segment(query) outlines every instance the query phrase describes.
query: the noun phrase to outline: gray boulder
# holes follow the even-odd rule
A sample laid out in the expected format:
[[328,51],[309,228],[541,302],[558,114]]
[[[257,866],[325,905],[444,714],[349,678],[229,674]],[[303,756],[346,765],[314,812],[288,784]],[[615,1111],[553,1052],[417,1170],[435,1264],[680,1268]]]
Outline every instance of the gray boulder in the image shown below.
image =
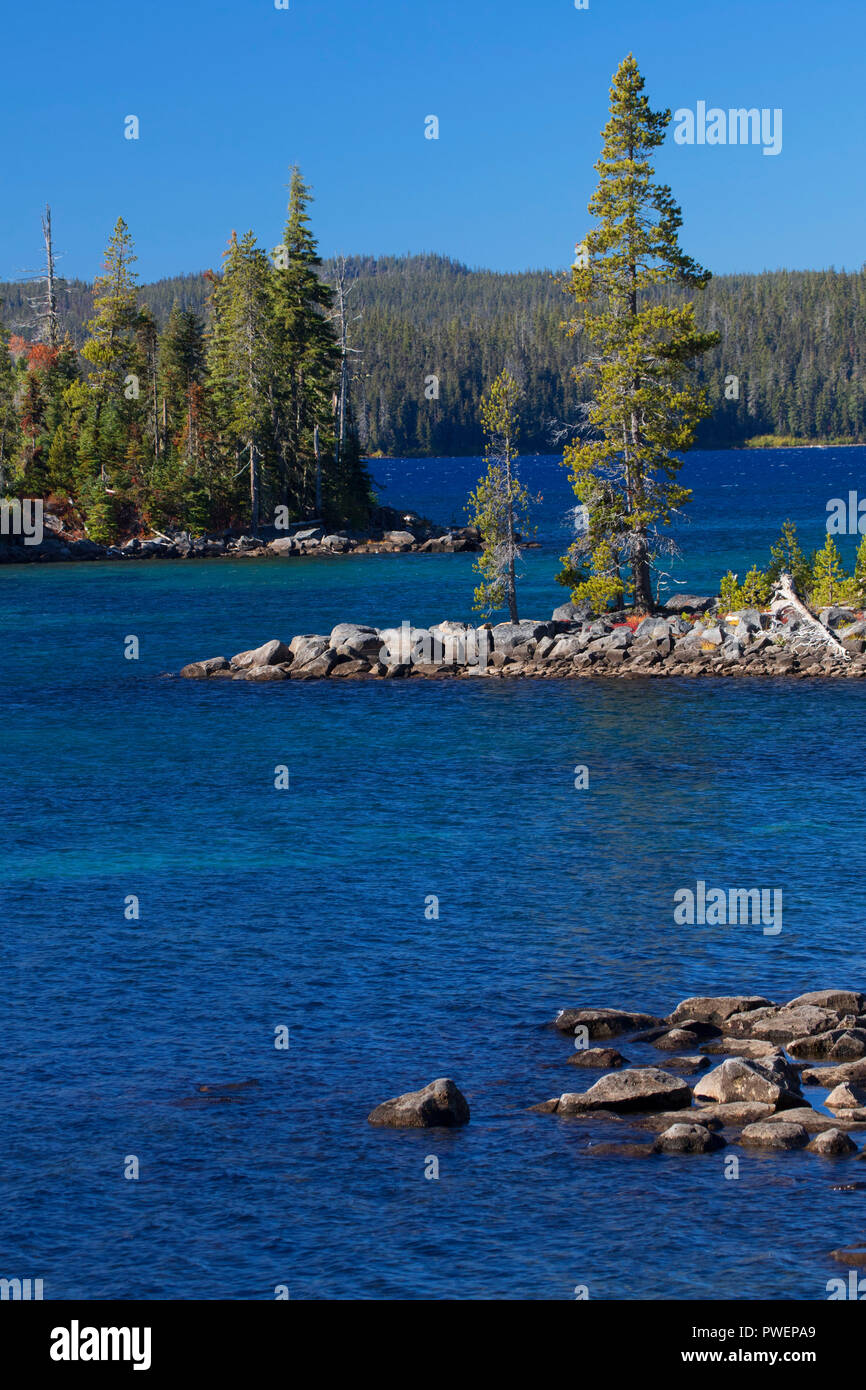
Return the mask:
[[782,1043],[828,1031],[838,1022],[838,1016],[831,1011],[808,1005],[803,1005],[795,1008],[787,1007],[780,1008],[774,1007],[754,1009],[729,1017],[724,1024],[724,1031],[734,1037],[747,1037]]
[[607,1110],[617,1113],[668,1109],[677,1110],[691,1106],[692,1096],[690,1088],[685,1081],[657,1068],[647,1067],[638,1069],[628,1069],[604,1076],[584,1093],[567,1093],[560,1096],[557,1113],[563,1115],[585,1113],[589,1111]]
[[808,1037],[795,1039],[786,1044],[786,1049],[792,1057],[814,1060],[825,1060],[835,1062],[843,1062],[866,1057],[866,1029],[857,1027],[835,1029]]
[[809,1141],[808,1131],[799,1123],[759,1121],[744,1128],[740,1136],[740,1143],[745,1146],[779,1150],[791,1150],[805,1148]]
[[567,1059],[569,1064],[581,1067],[601,1069],[624,1066],[627,1060],[620,1052],[612,1048],[588,1048],[576,1051]]
[[856,1015],[866,1013],[866,994],[857,991],[831,990],[814,991],[801,995],[790,1001],[785,1007],[790,1008],[809,1006],[834,1011],[843,1015],[852,1014]]
[[829,1157],[846,1157],[858,1152],[857,1146],[851,1138],[840,1129],[836,1128],[824,1131],[810,1141],[807,1147],[810,1152]]
[[696,1101],[721,1102],[725,1103],[754,1101],[780,1108],[790,1108],[802,1104],[797,1073],[780,1055],[764,1060],[752,1060],[741,1058],[730,1058],[696,1082],[694,1093]]
[[289,650],[291,654],[294,668],[299,670],[309,663],[323,655],[329,648],[329,638],[316,634],[294,636],[289,644]]
[[561,1010],[554,1020],[554,1026],[560,1032],[573,1034],[578,1026],[586,1027],[588,1037],[593,1040],[610,1038],[626,1032],[630,1032],[659,1025],[663,1021],[653,1015],[606,1008],[573,1008]]
[[409,1128],[456,1127],[468,1124],[470,1117],[470,1111],[467,1101],[451,1078],[439,1078],[417,1091],[402,1094],[377,1106],[368,1116],[368,1123],[378,1126]]
[[721,1027],[731,1016],[766,1007],[772,1007],[770,1001],[761,996],[699,996],[687,998],[679,1003],[669,1018],[670,1024],[677,1024],[684,1019],[692,1019],[711,1023]]
[[653,1146],[656,1153],[689,1154],[712,1152],[725,1147],[725,1141],[719,1134],[700,1124],[683,1122],[674,1124],[659,1134]]
[[219,672],[229,668],[229,662],[223,657],[217,657],[199,662],[191,663],[181,669],[180,676],[186,679],[205,679]]
[[381,636],[377,629],[369,626],[347,623],[336,625],[330,635],[329,645],[333,650],[344,648],[356,657],[377,658],[383,644]]

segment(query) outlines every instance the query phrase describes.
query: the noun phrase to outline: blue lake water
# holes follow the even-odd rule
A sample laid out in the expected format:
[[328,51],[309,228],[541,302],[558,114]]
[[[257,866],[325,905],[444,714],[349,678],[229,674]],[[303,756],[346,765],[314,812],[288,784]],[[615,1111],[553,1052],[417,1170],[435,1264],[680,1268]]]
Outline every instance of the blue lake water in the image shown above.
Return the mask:
[[[0,573],[4,790],[1,999],[5,1047],[0,1082],[0,1276],[43,1277],[46,1297],[271,1299],[280,1284],[295,1298],[569,1298],[582,1283],[594,1298],[826,1298],[826,1282],[843,1272],[827,1252],[866,1235],[866,1192],[831,1190],[861,1176],[861,1165],[804,1154],[741,1154],[739,1180],[724,1179],[725,1152],[694,1158],[588,1158],[586,1125],[527,1113],[528,1105],[596,1079],[566,1064],[571,1044],[546,1025],[559,1007],[593,1003],[666,1012],[688,993],[759,992],[779,1001],[824,985],[866,988],[866,945],[860,888],[866,876],[862,683],[719,681],[201,684],[160,677],[189,661],[353,619],[385,624],[470,615],[472,555],[5,567]],[[820,545],[827,499],[866,486],[866,450],[694,455],[685,476],[696,492],[680,575],[692,591],[716,589],[719,573],[763,558],[785,515],[798,520],[807,546]],[[526,554],[523,611],[545,617],[565,595],[552,581],[574,498],[551,460],[526,460],[527,483],[541,493],[538,550]],[[674,925],[673,893],[696,882],[784,889],[784,931]],[[385,499],[457,522],[478,460],[376,461]],[[459,1132],[373,1130],[365,1116],[381,1099],[449,1074],[470,1100],[472,1123]],[[209,1103],[197,1086],[257,1082]],[[590,789],[574,790],[575,764],[590,767]],[[139,636],[140,660],[123,659],[126,635]],[[277,765],[290,767],[290,790],[274,789]],[[139,897],[140,920],[125,921],[124,900]],[[439,897],[439,920],[424,918],[428,895]],[[123,1177],[129,1155],[141,1163],[137,1182]],[[273,1046],[280,1025],[291,1030],[288,1051]],[[439,1181],[424,1178],[429,1155],[439,1158]],[[646,1047],[630,1057],[665,1060]]]

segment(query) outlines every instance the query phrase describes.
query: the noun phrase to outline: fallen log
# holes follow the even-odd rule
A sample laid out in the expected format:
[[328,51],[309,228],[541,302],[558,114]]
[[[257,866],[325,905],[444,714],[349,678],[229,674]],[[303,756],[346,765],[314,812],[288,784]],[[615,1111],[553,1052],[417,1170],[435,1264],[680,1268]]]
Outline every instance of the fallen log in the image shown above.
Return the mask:
[[831,630],[827,627],[811,612],[797,595],[792,575],[784,571],[779,578],[770,608],[774,616],[790,607],[807,627],[811,635],[828,648],[831,655],[836,659],[850,662],[850,654]]

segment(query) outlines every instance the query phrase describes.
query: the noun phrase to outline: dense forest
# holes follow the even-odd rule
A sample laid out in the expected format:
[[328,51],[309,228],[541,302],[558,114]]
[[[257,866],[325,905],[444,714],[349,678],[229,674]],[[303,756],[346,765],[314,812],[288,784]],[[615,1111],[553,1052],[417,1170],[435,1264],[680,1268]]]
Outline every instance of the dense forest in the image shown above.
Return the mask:
[[235,526],[284,525],[309,517],[365,526],[374,501],[353,418],[345,278],[339,271],[332,289],[324,277],[308,215],[309,191],[294,168],[283,243],[266,251],[251,232],[231,234],[220,271],[140,289],[132,236],[122,217],[117,219],[95,285],[65,284],[56,277],[50,210],[43,215],[44,265],[40,274],[7,290],[0,329],[0,494],[46,498],[67,511],[66,520],[99,542],[112,542],[137,530],[180,527],[198,532]]
[[[351,406],[362,450],[368,454],[475,454],[481,449],[480,400],[499,372],[507,367],[521,389],[522,448],[535,452],[556,452],[582,419],[581,402],[588,394],[570,370],[582,362],[585,350],[579,334],[570,339],[562,326],[570,309],[556,276],[541,271],[507,274],[471,269],[441,256],[346,258],[344,270]],[[694,294],[699,324],[722,335],[720,343],[702,362],[697,377],[707,388],[714,412],[699,432],[699,444],[725,447],[767,434],[806,440],[865,441],[866,433],[866,270],[848,274],[831,270],[719,276]],[[163,331],[174,307],[206,321],[213,274],[183,275],[140,287],[139,300]],[[76,348],[84,345],[93,308],[92,288],[79,280],[58,283],[58,313]],[[6,328],[28,340],[34,337],[31,284],[0,284]],[[326,261],[318,271],[326,286],[335,286],[339,266]]]

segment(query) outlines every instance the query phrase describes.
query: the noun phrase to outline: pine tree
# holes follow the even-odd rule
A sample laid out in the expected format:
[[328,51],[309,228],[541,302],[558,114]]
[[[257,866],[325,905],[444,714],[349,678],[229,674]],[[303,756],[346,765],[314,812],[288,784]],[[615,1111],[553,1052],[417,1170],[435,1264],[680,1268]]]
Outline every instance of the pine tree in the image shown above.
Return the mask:
[[239,242],[234,232],[224,256],[224,272],[213,290],[208,345],[208,368],[218,426],[229,458],[242,461],[249,478],[250,518],[254,536],[259,531],[262,497],[262,465],[270,436],[274,369],[272,326],[271,270],[266,254],[258,246],[251,230]]
[[848,601],[853,595],[853,584],[851,578],[847,575],[833,537],[828,532],[824,547],[813,556],[813,586],[811,596],[811,603],[814,608],[822,608],[838,602]]
[[[588,209],[599,222],[585,237],[566,288],[585,309],[581,319],[570,322],[571,336],[583,329],[598,351],[590,363],[597,381],[596,397],[586,413],[594,435],[567,447],[564,459],[580,502],[588,508],[589,526],[585,537],[575,543],[575,566],[604,543],[618,564],[631,569],[635,608],[642,612],[652,608],[651,566],[658,551],[671,551],[674,545],[661,531],[691,495],[676,480],[683,461],[676,454],[692,444],[697,423],[709,412],[705,393],[685,378],[689,365],[718,341],[718,335],[697,330],[693,303],[661,300],[646,293],[660,287],[701,288],[711,277],[681,250],[677,236],[683,219],[668,187],[652,182],[651,152],[663,143],[671,112],[652,112],[643,93],[644,81],[631,54],[616,72],[611,90],[611,116],[604,130],[602,155],[595,167],[601,179]],[[584,593],[578,583],[575,599]]]
[[274,394],[274,440],[281,463],[283,503],[304,513],[318,500],[316,487],[317,463],[315,447],[317,434],[320,452],[333,437],[333,405],[335,382],[340,360],[328,314],[333,310],[333,293],[320,277],[321,265],[307,210],[312,197],[296,165],[290,175],[288,215],[283,242],[274,252],[273,295],[273,327],[277,385]]
[[767,571],[767,580],[772,591],[783,572],[791,574],[795,589],[801,596],[806,596],[812,588],[813,577],[811,567],[800,547],[795,524],[788,518],[783,524],[781,534],[776,544],[771,546],[771,562]]
[[80,452],[85,471],[91,475],[97,472],[103,489],[112,484],[120,486],[127,481],[126,466],[130,437],[142,430],[144,417],[141,387],[144,365],[137,333],[139,322],[137,276],[132,267],[136,259],[132,240],[124,220],[119,217],[105,253],[102,273],[95,281],[93,294],[94,314],[88,325],[88,338],[81,352],[82,358],[93,366],[88,381],[92,406],[82,432]]
[[474,607],[487,612],[503,606],[508,607],[511,622],[519,622],[516,586],[516,563],[519,557],[518,523],[526,524],[530,498],[518,479],[516,468],[518,428],[519,422],[517,411],[518,389],[516,381],[507,370],[503,370],[492,384],[489,394],[482,402],[481,418],[485,439],[485,461],[488,469],[469,498],[470,521],[481,531],[482,551],[474,567],[482,580],[475,589]]

